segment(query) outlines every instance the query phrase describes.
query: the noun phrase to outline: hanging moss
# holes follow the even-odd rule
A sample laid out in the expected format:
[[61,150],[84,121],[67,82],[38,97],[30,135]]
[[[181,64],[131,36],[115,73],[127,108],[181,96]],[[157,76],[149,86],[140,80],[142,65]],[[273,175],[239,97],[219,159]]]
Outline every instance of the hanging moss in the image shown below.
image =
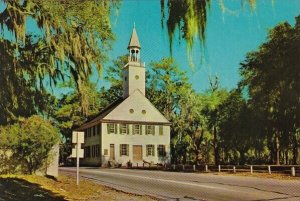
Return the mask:
[[[110,25],[109,16],[111,3],[107,2],[90,0],[77,0],[71,1],[49,0],[45,1],[35,0],[20,1],[2,0],[5,3],[6,7],[0,15],[0,24],[2,28],[6,27],[10,32],[14,34],[15,38],[19,45],[15,48],[24,47],[26,35],[26,20],[29,16],[36,21],[38,26],[42,31],[43,35],[41,37],[45,39],[47,48],[51,49],[55,56],[48,61],[50,66],[57,66],[58,63],[71,62],[75,67],[74,71],[79,71],[83,70],[83,73],[77,72],[82,75],[84,79],[87,79],[91,72],[91,65],[94,63],[98,69],[105,60],[104,55],[110,42],[113,38]],[[111,2],[115,4],[116,0]],[[60,66],[61,70],[64,67]]]
[[[70,81],[75,83],[78,91],[83,94],[80,82],[84,83],[88,81],[92,71],[92,64],[101,72],[102,64],[106,59],[106,52],[110,47],[110,43],[113,39],[109,17],[112,3],[114,6],[119,0],[106,1],[84,0],[74,0],[70,1],[52,0],[43,1],[39,0],[28,0],[24,1],[6,0],[0,0],[4,6],[4,10],[0,12],[0,32],[7,30],[14,36],[11,40],[4,40],[3,35],[0,35],[0,43],[2,48],[0,48],[0,62],[1,60],[0,79],[1,83],[5,83],[4,90],[0,90],[1,101],[0,102],[0,110],[1,112],[0,123],[12,121],[19,116],[27,116],[43,109],[43,101],[48,99],[35,97],[43,97],[44,90],[43,81],[47,78],[51,86],[59,82],[63,82],[65,77]],[[26,23],[29,18],[35,21],[41,32],[36,36],[29,35],[28,30],[26,33]],[[35,103],[32,98],[40,102]],[[85,104],[83,99],[83,109]]]
[[[179,31],[179,39],[184,39],[187,43],[187,50],[188,56],[191,66],[193,66],[193,64],[191,52],[193,48],[195,40],[197,38],[200,42],[200,46],[202,57],[204,52],[205,44],[205,33],[207,22],[207,13],[210,7],[210,0],[184,0],[180,1],[166,0],[161,0],[161,18],[162,28],[166,23],[168,32],[170,53],[172,54],[173,39],[174,39],[176,29]],[[241,0],[247,2],[251,10],[255,10],[256,6],[256,0]],[[219,4],[223,13],[228,10],[224,4],[223,0],[219,0]]]

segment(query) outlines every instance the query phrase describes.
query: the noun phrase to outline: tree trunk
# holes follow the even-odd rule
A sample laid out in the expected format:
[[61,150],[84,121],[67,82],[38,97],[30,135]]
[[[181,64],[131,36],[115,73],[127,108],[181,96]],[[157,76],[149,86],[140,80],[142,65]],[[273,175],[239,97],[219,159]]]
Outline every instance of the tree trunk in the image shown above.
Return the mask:
[[297,140],[295,137],[293,147],[293,164],[296,165],[297,165],[298,155],[299,157],[298,146]]
[[279,139],[277,133],[274,140],[275,140],[274,144],[275,142],[275,161],[276,165],[280,165],[280,154],[279,143]]
[[289,165],[289,153],[288,148],[285,152],[285,164],[288,165]]
[[219,165],[219,160],[220,162],[219,157],[219,149],[217,139],[217,131],[215,125],[213,128],[214,144],[214,153],[215,165]]
[[210,144],[211,143],[207,142],[206,147],[207,151],[206,149],[206,160],[205,158],[206,162],[206,163],[210,163],[210,150],[211,152]]
[[238,151],[240,152],[240,157],[239,164],[244,165],[245,163],[245,159],[246,161],[245,156],[245,151],[243,150]]
[[[274,161],[275,156],[274,152],[275,154],[275,150],[274,147],[269,147],[270,153],[270,162],[273,164],[275,160]],[[260,157],[260,159],[261,159],[261,158]]]

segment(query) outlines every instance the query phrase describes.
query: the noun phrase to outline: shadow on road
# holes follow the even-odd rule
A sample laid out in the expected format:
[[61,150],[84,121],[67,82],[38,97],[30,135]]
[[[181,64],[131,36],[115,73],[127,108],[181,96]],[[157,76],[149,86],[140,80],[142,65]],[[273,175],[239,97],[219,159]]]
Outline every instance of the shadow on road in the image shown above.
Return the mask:
[[31,200],[39,201],[43,201],[47,200],[52,201],[63,201],[66,200],[62,197],[48,190],[42,188],[40,185],[31,183],[25,180],[17,178],[0,178],[0,201],[33,201]]

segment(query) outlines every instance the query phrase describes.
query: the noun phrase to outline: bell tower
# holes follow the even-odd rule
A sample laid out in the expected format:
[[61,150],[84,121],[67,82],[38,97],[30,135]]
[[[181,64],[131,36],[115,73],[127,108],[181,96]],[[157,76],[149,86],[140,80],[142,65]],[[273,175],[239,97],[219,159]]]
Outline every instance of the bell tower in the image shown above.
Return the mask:
[[140,57],[141,47],[138,38],[136,30],[134,25],[132,32],[130,40],[127,48],[129,52],[128,61],[128,62],[123,68],[123,98],[126,98],[132,93],[136,90],[140,90],[140,93],[141,91],[144,96],[145,94],[145,65],[141,63]]

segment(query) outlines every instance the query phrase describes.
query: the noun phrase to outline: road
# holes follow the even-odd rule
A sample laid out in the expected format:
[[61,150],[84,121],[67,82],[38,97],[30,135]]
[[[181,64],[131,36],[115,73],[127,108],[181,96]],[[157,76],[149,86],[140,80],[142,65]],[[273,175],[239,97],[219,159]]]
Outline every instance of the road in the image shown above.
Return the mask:
[[[141,170],[119,169],[89,168],[80,168],[80,176],[91,179],[95,181],[122,191],[144,195],[144,194],[153,196],[167,200],[185,201],[188,200],[207,200],[226,201],[239,200],[244,201],[249,200],[253,201],[264,200],[280,201],[278,200],[296,201],[300,201],[300,180],[282,180],[263,178],[236,176],[206,174],[186,173]],[[67,168],[63,167],[59,171],[64,174],[76,174],[76,168]]]

